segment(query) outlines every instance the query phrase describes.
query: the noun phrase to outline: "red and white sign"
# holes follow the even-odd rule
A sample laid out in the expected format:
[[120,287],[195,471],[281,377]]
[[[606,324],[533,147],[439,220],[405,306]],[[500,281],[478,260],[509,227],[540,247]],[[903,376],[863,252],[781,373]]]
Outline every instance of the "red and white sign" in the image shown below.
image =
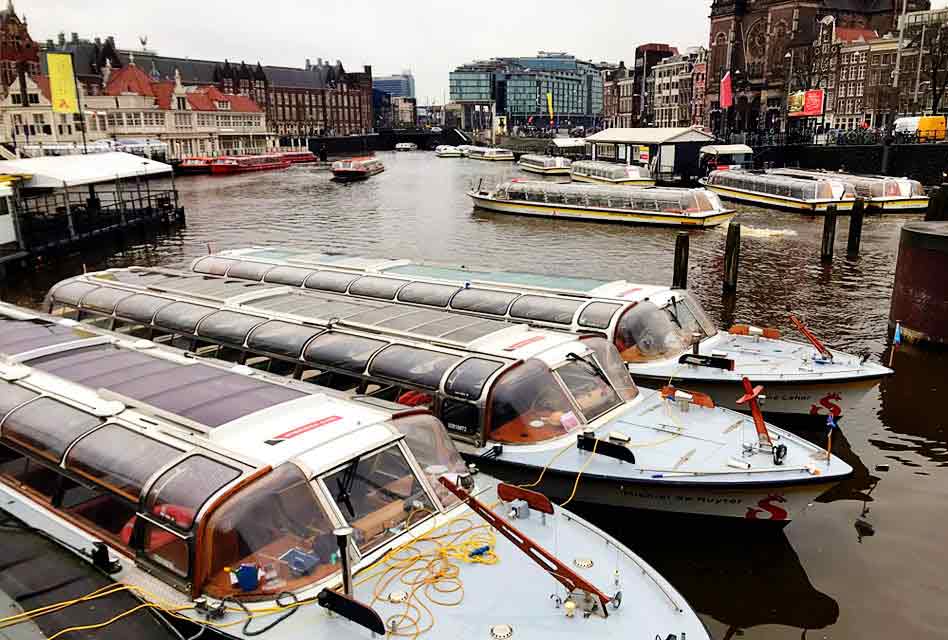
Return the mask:
[[802,91],[791,94],[788,99],[788,117],[811,117],[823,115],[824,107],[825,93],[823,89],[811,89],[813,90]]
[[504,351],[514,351],[529,344],[544,340],[545,336],[540,335],[536,335],[526,339],[519,341],[508,346],[504,348]]
[[303,425],[277,435],[272,438],[267,440],[265,444],[272,445],[280,444],[279,443],[296,437],[314,430],[318,428],[341,420],[343,418],[333,415]]

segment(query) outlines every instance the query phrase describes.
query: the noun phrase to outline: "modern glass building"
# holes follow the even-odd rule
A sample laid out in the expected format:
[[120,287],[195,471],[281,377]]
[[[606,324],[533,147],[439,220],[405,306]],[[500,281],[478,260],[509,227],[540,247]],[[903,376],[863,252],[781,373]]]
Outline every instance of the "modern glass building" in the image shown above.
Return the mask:
[[373,77],[373,88],[387,93],[393,97],[398,97],[415,98],[415,85],[414,78],[410,71],[406,71],[401,74],[388,76]]
[[450,95],[452,102],[467,104],[494,104],[496,116],[507,116],[508,126],[532,124],[543,127],[549,126],[548,93],[552,98],[555,127],[596,126],[601,124],[603,112],[603,86],[601,74],[592,62],[583,61],[565,53],[539,52],[537,56],[518,58],[498,58],[461,65],[449,74]]

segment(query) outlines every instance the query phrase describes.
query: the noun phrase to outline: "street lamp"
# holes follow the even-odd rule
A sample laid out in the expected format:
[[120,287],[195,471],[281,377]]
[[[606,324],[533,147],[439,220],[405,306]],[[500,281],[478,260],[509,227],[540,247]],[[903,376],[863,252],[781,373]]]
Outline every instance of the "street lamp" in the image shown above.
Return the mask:
[[785,99],[785,107],[784,130],[785,135],[789,133],[789,98],[792,86],[793,70],[793,57],[790,51],[786,51],[784,58],[789,65],[789,69],[787,77],[787,87]]

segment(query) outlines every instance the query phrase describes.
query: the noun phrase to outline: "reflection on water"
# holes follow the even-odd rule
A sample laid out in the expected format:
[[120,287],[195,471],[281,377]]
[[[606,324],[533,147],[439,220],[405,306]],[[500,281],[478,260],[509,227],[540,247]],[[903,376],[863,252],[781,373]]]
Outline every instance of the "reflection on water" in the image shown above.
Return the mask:
[[[753,638],[799,638],[801,630],[820,629],[820,637],[877,637],[888,632],[924,638],[948,630],[948,609],[943,606],[947,565],[940,534],[948,525],[948,418],[940,399],[948,390],[948,356],[937,356],[903,345],[895,356],[895,372],[834,435],[834,451],[854,467],[854,475],[814,503],[807,513],[776,536],[741,528],[730,534],[711,534],[704,525],[665,529],[654,521],[594,511],[585,515],[620,537],[665,574],[703,615],[716,638],[743,632]],[[336,184],[327,171],[299,164],[285,171],[222,177],[195,176],[176,180],[188,213],[187,228],[151,236],[129,236],[122,247],[101,247],[0,284],[3,299],[37,306],[51,283],[80,271],[132,264],[182,266],[209,249],[288,244],[305,249],[398,257],[540,272],[670,283],[676,230],[517,217],[473,211],[465,192],[480,182],[485,186],[513,177],[534,179],[510,164],[436,158],[430,153],[380,154],[388,170],[362,183]],[[910,216],[868,217],[864,226],[861,256],[845,258],[846,218],[841,218],[836,246],[843,249],[832,265],[820,264],[821,218],[738,207],[743,233],[738,293],[722,298],[724,228],[691,231],[689,285],[723,327],[740,321],[778,327],[792,335],[786,316],[795,312],[828,345],[880,359],[885,353],[886,323],[900,229]],[[825,433],[808,434],[818,445],[825,446]]]

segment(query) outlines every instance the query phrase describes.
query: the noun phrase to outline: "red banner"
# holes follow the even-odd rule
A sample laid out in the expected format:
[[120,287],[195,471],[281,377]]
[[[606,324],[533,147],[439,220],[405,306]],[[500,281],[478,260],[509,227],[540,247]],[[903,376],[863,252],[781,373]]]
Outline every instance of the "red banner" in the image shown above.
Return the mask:
[[733,97],[731,73],[727,72],[721,80],[720,85],[720,107],[723,109],[729,109],[733,104]]
[[823,89],[811,89],[813,90],[801,91],[791,94],[788,98],[788,117],[808,117],[819,116],[823,114],[824,108],[825,93]]

